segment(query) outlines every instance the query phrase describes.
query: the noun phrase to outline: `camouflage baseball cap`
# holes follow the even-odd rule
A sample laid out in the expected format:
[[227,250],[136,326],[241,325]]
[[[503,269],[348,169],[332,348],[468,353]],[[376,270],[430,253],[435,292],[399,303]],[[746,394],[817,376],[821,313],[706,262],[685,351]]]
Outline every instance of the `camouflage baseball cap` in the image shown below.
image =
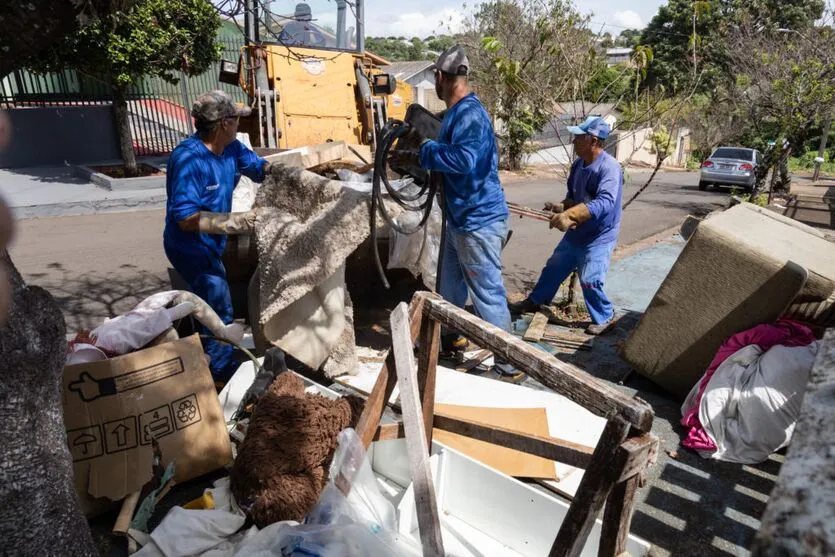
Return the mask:
[[248,116],[251,112],[250,108],[233,102],[232,98],[225,92],[221,90],[214,90],[203,94],[198,97],[193,104],[192,112],[192,116],[210,122],[218,121],[224,118],[231,118],[243,116]]
[[455,75],[467,75],[469,70],[469,62],[464,48],[460,45],[454,45],[443,52],[439,57],[437,61],[432,67],[445,73]]

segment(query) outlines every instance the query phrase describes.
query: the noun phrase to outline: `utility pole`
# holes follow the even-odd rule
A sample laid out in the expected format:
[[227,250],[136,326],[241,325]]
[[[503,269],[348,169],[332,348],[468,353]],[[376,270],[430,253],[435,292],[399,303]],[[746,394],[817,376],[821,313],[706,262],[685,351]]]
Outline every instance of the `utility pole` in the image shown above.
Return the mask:
[[816,162],[813,177],[813,182],[817,182],[819,180],[822,161],[824,157],[831,128],[833,116],[832,113],[832,109],[824,122],[821,140],[819,149],[818,158]]

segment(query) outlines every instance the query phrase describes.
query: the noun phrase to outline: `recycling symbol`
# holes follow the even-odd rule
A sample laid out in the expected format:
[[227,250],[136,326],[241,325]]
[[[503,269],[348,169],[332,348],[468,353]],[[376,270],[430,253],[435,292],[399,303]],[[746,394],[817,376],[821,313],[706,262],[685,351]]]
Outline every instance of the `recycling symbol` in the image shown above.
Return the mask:
[[186,399],[180,402],[177,408],[176,413],[178,420],[183,423],[186,423],[193,420],[196,416],[197,410],[194,404],[191,400]]

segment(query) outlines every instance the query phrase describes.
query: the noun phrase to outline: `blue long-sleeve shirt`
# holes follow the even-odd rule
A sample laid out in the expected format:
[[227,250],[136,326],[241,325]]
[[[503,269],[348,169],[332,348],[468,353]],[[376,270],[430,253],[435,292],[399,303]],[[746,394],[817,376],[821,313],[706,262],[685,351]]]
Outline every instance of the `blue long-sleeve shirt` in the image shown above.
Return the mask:
[[582,159],[578,158],[572,165],[568,180],[568,197],[576,203],[585,203],[591,215],[590,220],[565,233],[565,238],[573,244],[580,246],[589,246],[616,242],[619,233],[622,211],[623,173],[619,162],[606,152],[602,152],[588,167]]
[[426,169],[443,173],[445,207],[448,221],[458,231],[469,232],[508,218],[509,213],[498,175],[498,150],[491,122],[485,109],[475,94],[469,94],[446,111],[438,140],[425,142],[420,151],[420,165]]
[[219,156],[208,149],[198,136],[194,135],[182,141],[170,155],[166,169],[166,182],[167,198],[164,240],[168,246],[183,252],[200,253],[207,249],[218,255],[222,254],[226,243],[226,236],[182,231],[177,223],[199,212],[231,212],[232,192],[242,174],[257,182],[263,181],[265,161],[237,140],[229,144]]

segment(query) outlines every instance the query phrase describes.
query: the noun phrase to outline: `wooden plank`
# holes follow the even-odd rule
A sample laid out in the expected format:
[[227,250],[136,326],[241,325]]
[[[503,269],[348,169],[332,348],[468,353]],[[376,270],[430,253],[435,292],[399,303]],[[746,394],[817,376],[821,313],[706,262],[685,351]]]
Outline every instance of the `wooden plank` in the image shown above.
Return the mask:
[[548,317],[542,313],[536,312],[527,329],[523,336],[523,340],[531,342],[539,342],[542,338],[546,331],[546,328],[548,324]]
[[634,476],[629,479],[615,485],[606,501],[598,553],[598,557],[616,557],[625,552],[634,509],[635,497],[640,481],[640,476]]
[[526,434],[491,425],[485,425],[474,421],[462,419],[436,412],[434,418],[434,427],[446,431],[458,434],[544,458],[584,469],[588,466],[592,456],[593,449],[586,446],[548,437]]
[[429,459],[429,453],[420,400],[416,363],[414,359],[413,343],[410,332],[409,313],[407,305],[401,302],[391,314],[391,330],[396,373],[398,379],[408,455],[415,498],[419,531],[424,557],[439,557],[445,555],[435,493]]
[[420,327],[419,340],[418,387],[424,419],[424,428],[427,439],[427,451],[431,448],[436,386],[437,368],[440,346],[441,326],[439,322],[424,318]]
[[474,354],[473,357],[467,360],[463,363],[455,367],[455,371],[462,372],[466,373],[473,369],[482,363],[492,355],[491,351],[482,349]]
[[763,557],[777,555],[791,557],[805,555],[829,555],[835,547],[835,477],[833,473],[833,448],[835,444],[835,336],[835,327],[826,331],[818,350],[815,364],[811,372],[793,438],[762,519],[760,530],[755,536],[752,548],[752,557]]
[[617,457],[624,454],[618,451],[620,445],[627,437],[630,427],[628,422],[617,415],[608,421],[571,505],[560,528],[550,552],[550,557],[578,557],[583,549],[596,518],[613,487],[622,472],[624,462]]
[[405,429],[402,422],[398,421],[399,422],[392,423],[380,424],[377,429],[373,438],[373,441],[380,441],[400,439],[405,437]]
[[[366,401],[364,408],[357,425],[356,430],[366,449],[372,442],[385,407],[397,382],[396,374],[392,372],[394,364],[394,355],[390,350],[377,378],[374,386]],[[412,342],[417,337],[422,321],[422,309],[423,299],[414,296],[409,306],[410,331]]]
[[473,342],[491,350],[494,354],[511,363],[544,385],[589,410],[608,419],[614,416],[620,416],[640,431],[649,431],[655,414],[647,402],[629,397],[612,387],[596,379],[573,365],[559,360],[549,354],[449,303],[432,293],[417,292],[415,298],[423,298],[425,317],[434,319],[460,332]]
[[645,434],[628,438],[618,449],[619,454],[618,459],[624,462],[622,474],[617,481],[622,482],[644,472],[655,458],[658,452],[659,442],[658,438],[652,434]]

